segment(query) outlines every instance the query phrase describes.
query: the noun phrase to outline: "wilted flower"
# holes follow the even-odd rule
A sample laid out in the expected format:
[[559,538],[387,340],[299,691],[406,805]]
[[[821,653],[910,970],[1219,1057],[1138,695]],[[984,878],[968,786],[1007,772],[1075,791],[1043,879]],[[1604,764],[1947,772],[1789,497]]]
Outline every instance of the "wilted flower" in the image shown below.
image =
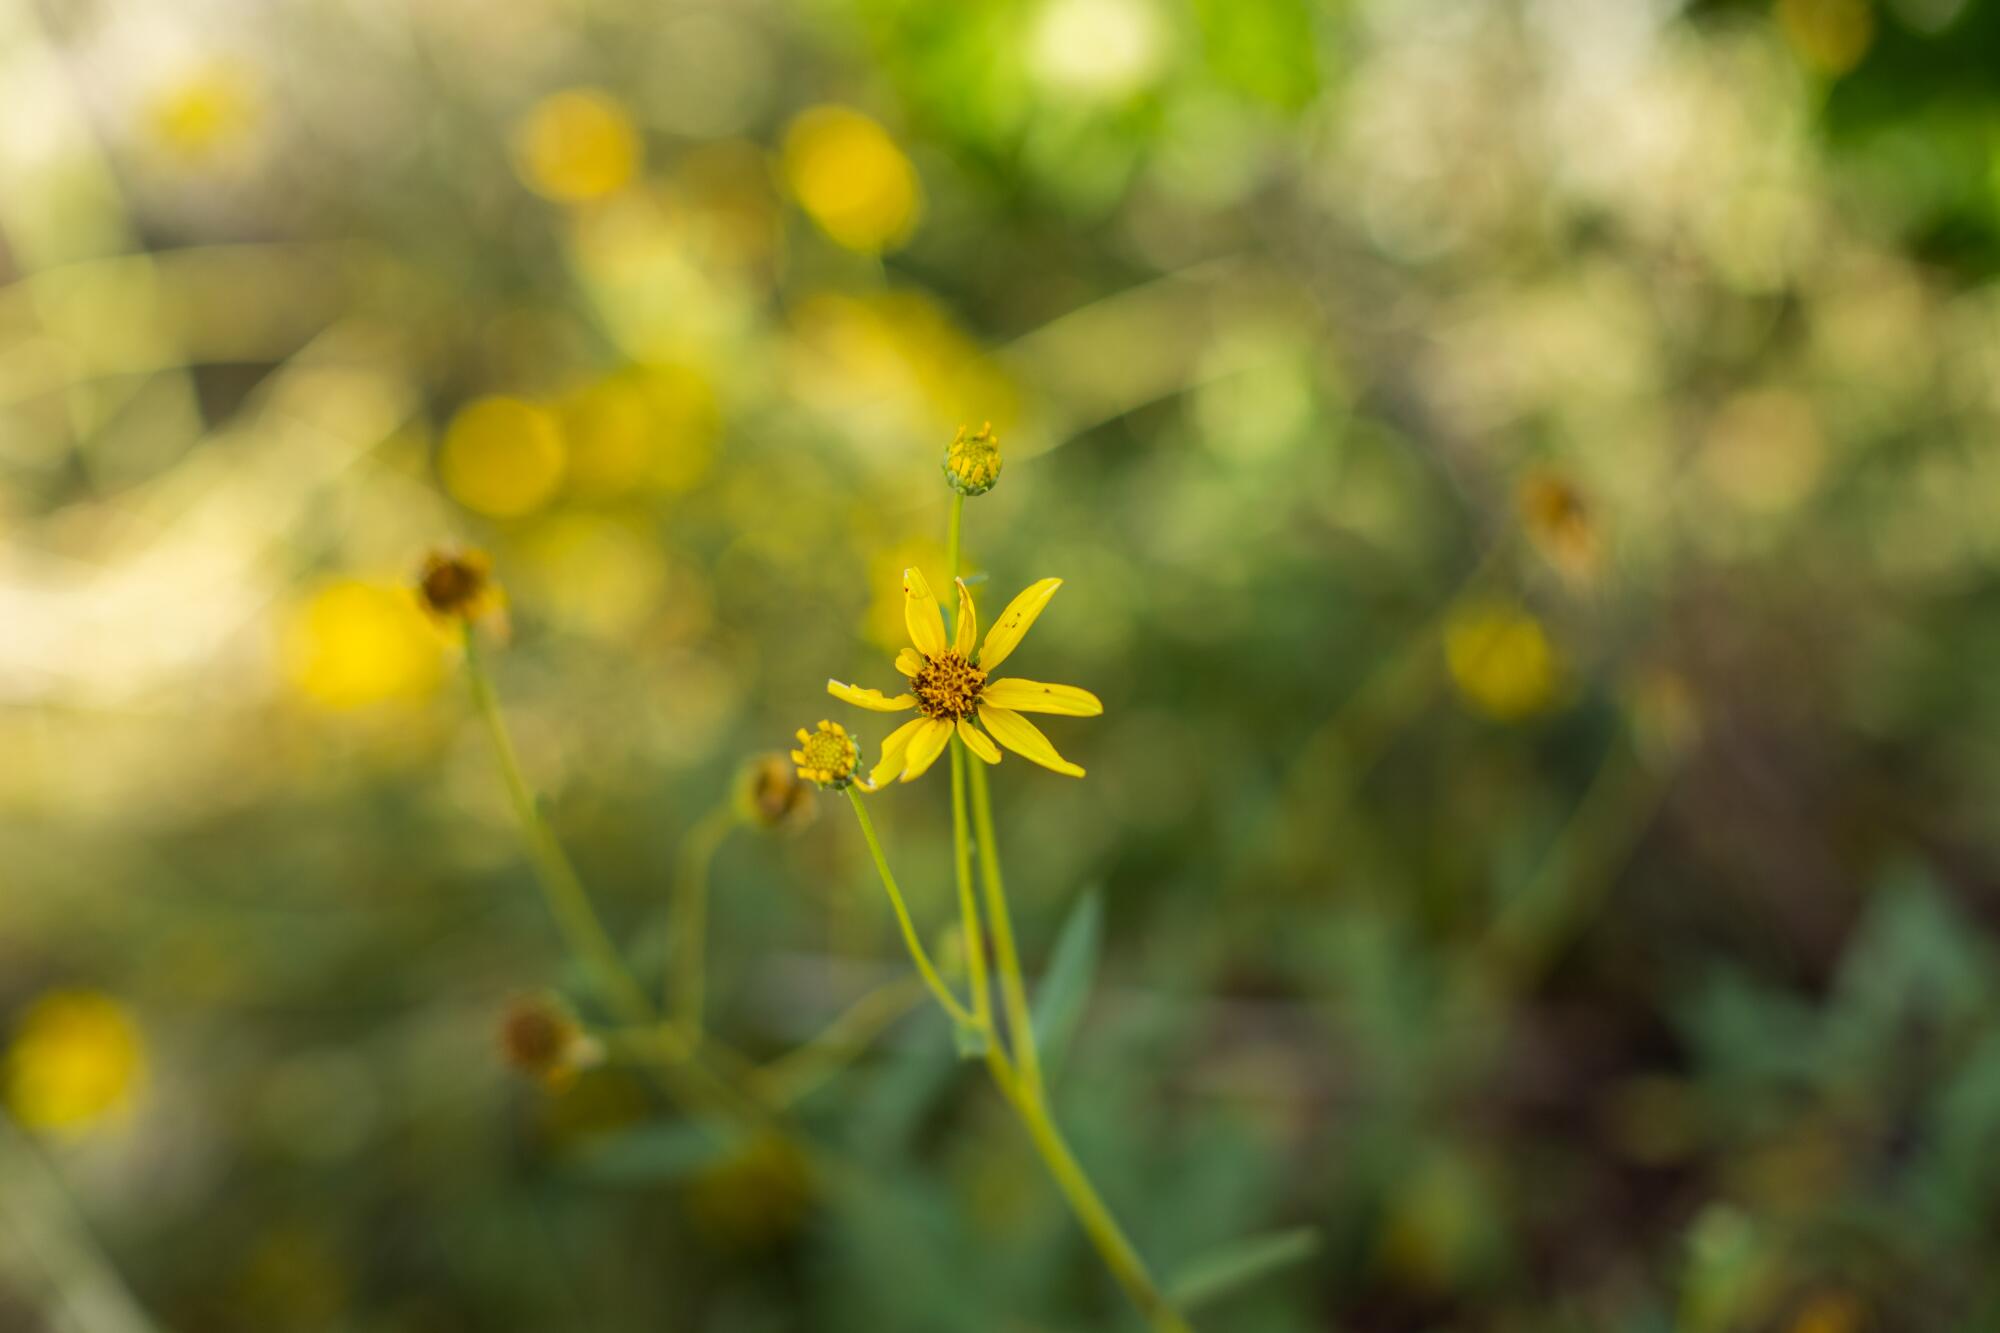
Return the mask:
[[500,1022],[499,1043],[503,1057],[511,1067],[557,1091],[573,1082],[579,1070],[597,1062],[602,1054],[596,1042],[553,1000],[541,995],[517,999],[508,1006]]
[[1595,571],[1599,550],[1597,529],[1589,505],[1578,488],[1569,479],[1551,472],[1541,471],[1530,474],[1522,484],[1518,497],[1523,524],[1532,542],[1550,563],[1570,578],[1583,579]]
[[770,754],[754,758],[740,770],[735,789],[735,809],[742,819],[759,827],[771,830],[801,826],[811,819],[814,808],[806,778],[780,755]]
[[[972,752],[991,765],[1002,759],[994,741],[1055,772],[1081,777],[1085,770],[1063,758],[1023,711],[1089,717],[1103,712],[1100,700],[1078,687],[1015,678],[989,679],[990,672],[1011,654],[1062,582],[1044,578],[1011,601],[976,652],[977,620],[971,596],[963,580],[957,580],[959,607],[955,638],[947,640],[939,604],[919,571],[912,567],[904,572],[905,620],[915,648],[902,650],[894,665],[911,681],[911,691],[894,697],[829,679],[828,693],[858,706],[885,713],[914,709],[922,715],[889,734],[870,781],[878,783],[895,774],[907,782],[924,773],[943,751],[955,731]],[[975,715],[992,737],[970,725]]]
[[962,426],[947,448],[943,466],[946,477],[953,489],[968,497],[981,495],[994,488],[1001,470],[1002,462],[997,440],[990,422],[984,424],[976,434],[969,436]]
[[417,587],[423,606],[439,620],[475,620],[499,606],[499,589],[491,578],[491,561],[484,553],[475,549],[455,553],[435,551],[427,556],[418,576]]

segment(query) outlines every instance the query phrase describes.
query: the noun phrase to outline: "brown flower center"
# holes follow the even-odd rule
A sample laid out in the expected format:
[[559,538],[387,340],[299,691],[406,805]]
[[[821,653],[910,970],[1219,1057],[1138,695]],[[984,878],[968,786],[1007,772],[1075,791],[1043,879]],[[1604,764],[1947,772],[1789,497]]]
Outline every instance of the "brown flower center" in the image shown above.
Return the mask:
[[988,674],[954,651],[949,651],[928,659],[912,681],[912,689],[918,701],[918,710],[928,717],[954,721],[974,715]]

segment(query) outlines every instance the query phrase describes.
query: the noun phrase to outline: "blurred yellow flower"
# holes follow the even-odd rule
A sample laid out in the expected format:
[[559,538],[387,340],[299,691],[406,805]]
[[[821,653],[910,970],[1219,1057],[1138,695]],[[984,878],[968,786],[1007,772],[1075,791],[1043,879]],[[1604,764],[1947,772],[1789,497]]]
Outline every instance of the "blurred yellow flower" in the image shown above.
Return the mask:
[[397,698],[417,698],[434,689],[442,676],[443,639],[426,620],[416,598],[402,587],[343,579],[320,588],[291,618],[284,637],[283,656],[287,675],[294,687],[311,702],[332,709],[349,709]]
[[870,253],[893,247],[907,239],[920,215],[922,204],[919,183],[913,165],[878,123],[852,108],[824,104],[804,111],[790,124],[784,144],[783,167],[785,178],[802,208],[831,239],[852,250]]
[[147,118],[153,138],[177,156],[189,162],[207,161],[246,139],[256,124],[259,110],[254,82],[249,72],[234,62],[218,61],[203,66],[158,94],[148,108]]
[[1554,701],[1559,675],[1556,653],[1540,621],[1519,607],[1481,602],[1464,605],[1451,613],[1444,630],[1445,655],[1450,677],[1464,700],[1477,712],[1501,721],[1520,719],[1546,709]]
[[[732,806],[738,818],[756,827],[767,830],[801,827],[810,822],[815,810],[801,765],[806,761],[798,760],[788,763],[783,755],[765,754],[750,760],[739,770],[732,794]],[[812,740],[812,736],[802,730],[799,734],[802,744]]]
[[648,485],[674,494],[688,491],[706,475],[713,461],[719,414],[714,389],[704,375],[688,366],[666,365],[635,368],[599,379],[566,395],[559,406],[567,452],[567,480],[574,493],[585,498],[612,499]]
[[1823,73],[1837,75],[1856,67],[1874,42],[1874,16],[1868,0],[1778,0],[1777,13],[1780,29],[1803,62]]
[[517,125],[514,142],[517,170],[524,185],[546,198],[566,204],[597,200],[621,190],[635,178],[643,158],[643,145],[631,117],[620,102],[598,89],[574,88],[553,94],[539,101]]
[[[915,648],[901,650],[895,668],[910,679],[910,692],[887,698],[879,691],[828,680],[828,693],[857,706],[879,712],[917,711],[920,715],[887,736],[870,782],[877,785],[892,775],[907,783],[932,766],[956,732],[972,753],[991,765],[1002,759],[994,740],[1033,762],[1065,775],[1083,777],[1085,770],[1063,758],[1024,712],[1079,716],[1101,715],[1102,704],[1093,694],[1077,687],[1015,678],[989,679],[989,674],[1014,650],[1061,584],[1061,579],[1042,579],[1015,597],[979,645],[972,597],[963,580],[957,580],[958,612],[955,635],[947,640],[941,608],[920,571],[910,567],[903,576],[906,627]],[[976,715],[985,732],[970,725]]]
[[558,418],[548,409],[517,398],[497,396],[477,400],[461,408],[449,425],[438,457],[438,469],[446,490],[466,508],[495,517],[518,517],[539,509],[554,496],[566,472],[566,446]]
[[97,991],[64,990],[45,993],[23,1014],[6,1055],[4,1096],[11,1115],[27,1128],[80,1135],[105,1117],[128,1109],[143,1085],[146,1064],[143,1040],[128,1012],[114,999]]

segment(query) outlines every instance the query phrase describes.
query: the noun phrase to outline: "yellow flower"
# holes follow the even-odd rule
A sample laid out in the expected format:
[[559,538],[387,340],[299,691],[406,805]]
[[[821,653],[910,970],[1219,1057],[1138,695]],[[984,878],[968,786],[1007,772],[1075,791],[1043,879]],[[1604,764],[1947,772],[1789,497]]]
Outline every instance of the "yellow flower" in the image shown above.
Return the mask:
[[984,494],[996,484],[1001,468],[1001,456],[992,425],[988,422],[975,434],[969,436],[961,426],[946,451],[944,470],[949,484],[962,495],[972,497]]
[[838,724],[822,719],[813,733],[801,728],[796,734],[801,747],[790,752],[800,777],[834,789],[844,788],[849,785],[859,764],[859,750],[851,736]]
[[23,1015],[5,1060],[5,1101],[14,1117],[26,1127],[79,1135],[104,1117],[128,1108],[144,1079],[145,1053],[140,1034],[125,1009],[110,997],[97,991],[53,991],[39,998]]
[[[910,691],[893,697],[829,679],[828,693],[860,707],[887,713],[914,709],[921,715],[900,727],[885,740],[870,782],[878,784],[892,775],[907,783],[931,767],[955,732],[971,752],[991,765],[1002,758],[994,741],[1055,772],[1081,777],[1085,770],[1063,758],[1024,712],[1094,717],[1103,711],[1099,699],[1081,688],[1016,678],[989,679],[991,673],[1016,647],[1062,583],[1060,579],[1041,579],[1012,600],[976,651],[977,623],[971,596],[963,580],[957,580],[959,604],[956,636],[947,641],[940,606],[919,570],[904,570],[905,622],[915,648],[901,651],[894,665],[910,680]],[[975,715],[986,731],[970,725]]]

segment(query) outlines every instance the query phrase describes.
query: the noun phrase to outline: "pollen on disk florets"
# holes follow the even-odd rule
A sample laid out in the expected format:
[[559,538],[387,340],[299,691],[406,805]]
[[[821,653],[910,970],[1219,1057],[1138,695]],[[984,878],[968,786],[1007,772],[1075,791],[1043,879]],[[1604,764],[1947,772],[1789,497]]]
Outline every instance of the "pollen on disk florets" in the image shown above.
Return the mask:
[[467,550],[459,552],[434,551],[426,557],[417,579],[418,593],[425,608],[440,619],[474,619],[490,605],[495,595],[489,558],[481,551]]
[[854,740],[840,724],[821,719],[815,731],[797,730],[798,747],[790,753],[800,777],[834,789],[844,788],[850,784],[859,762],[859,750]]
[[998,440],[989,421],[976,433],[968,436],[965,427],[960,427],[947,449],[943,466],[948,481],[955,490],[967,497],[984,494],[996,484],[1002,464]]
[[988,674],[954,650],[927,659],[912,681],[911,689],[917,700],[918,710],[926,716],[954,721],[971,717],[976,711]]

